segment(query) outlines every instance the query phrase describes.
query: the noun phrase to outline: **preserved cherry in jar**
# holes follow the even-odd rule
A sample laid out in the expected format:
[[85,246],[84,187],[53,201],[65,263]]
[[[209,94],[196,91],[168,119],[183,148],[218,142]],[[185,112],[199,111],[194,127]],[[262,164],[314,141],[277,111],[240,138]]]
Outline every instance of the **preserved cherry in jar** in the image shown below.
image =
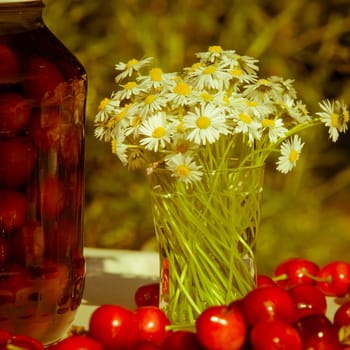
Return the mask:
[[57,341],[70,326],[82,298],[85,274],[83,251],[84,164],[84,127],[87,78],[85,70],[79,62],[50,31],[42,20],[43,3],[38,0],[0,0],[0,328],[15,334],[27,334],[47,344]]

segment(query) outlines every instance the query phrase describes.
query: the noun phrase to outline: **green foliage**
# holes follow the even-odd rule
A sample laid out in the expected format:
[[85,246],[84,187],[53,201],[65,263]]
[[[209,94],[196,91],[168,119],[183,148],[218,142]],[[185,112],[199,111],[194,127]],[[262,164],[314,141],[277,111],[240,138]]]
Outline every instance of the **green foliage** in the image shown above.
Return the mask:
[[[208,46],[219,44],[225,49],[235,49],[238,53],[250,55],[260,59],[261,76],[278,75],[295,80],[295,86],[305,101],[312,109],[322,96],[343,98],[350,104],[350,9],[348,0],[309,1],[299,0],[244,0],[220,0],[216,1],[196,0],[119,0],[115,1],[75,0],[48,0],[44,14],[47,25],[76,55],[86,67],[89,80],[89,89],[87,111],[86,186],[86,245],[133,249],[143,249],[153,237],[152,223],[146,179],[143,174],[133,173],[122,167],[110,151],[109,146],[95,140],[93,133],[93,121],[99,101],[110,93],[114,88],[115,63],[145,56],[154,56],[165,70],[176,70],[193,62],[195,52],[206,50]],[[330,146],[326,135],[314,132],[306,135],[308,148],[303,154],[302,163],[293,174],[282,177],[270,170],[269,165],[266,170],[263,214],[258,251],[258,262],[262,271],[269,271],[278,260],[293,255],[309,257],[321,263],[334,257],[347,259],[347,247],[350,240],[346,199],[349,193],[349,142],[347,136],[336,146]]]

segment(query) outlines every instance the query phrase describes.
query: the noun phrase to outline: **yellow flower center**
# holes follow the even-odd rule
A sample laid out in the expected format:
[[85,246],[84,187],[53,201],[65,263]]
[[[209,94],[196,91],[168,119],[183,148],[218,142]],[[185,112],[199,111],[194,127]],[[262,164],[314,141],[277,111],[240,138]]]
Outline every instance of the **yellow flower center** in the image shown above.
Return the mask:
[[199,129],[206,129],[210,126],[211,122],[209,117],[205,116],[201,116],[197,119],[196,124]]
[[299,157],[299,153],[295,150],[294,149],[292,150],[291,151],[288,158],[290,162],[294,163],[295,162],[297,161]]
[[249,115],[242,113],[239,116],[240,120],[247,124],[249,124],[252,122],[252,118]]
[[330,117],[331,119],[331,123],[333,127],[338,127],[339,125],[339,115],[336,113],[332,113]]
[[145,98],[144,103],[149,105],[155,101],[156,99],[156,95],[152,94],[149,95]]
[[191,89],[189,85],[186,83],[181,81],[177,83],[174,89],[174,92],[180,95],[190,95],[191,91]]
[[226,95],[223,97],[223,103],[228,106],[230,103],[229,97]]
[[134,58],[134,59],[129,60],[126,64],[127,69],[128,68],[132,68],[134,66],[138,63],[138,60]]
[[202,63],[198,62],[197,62],[193,64],[192,65],[190,69],[190,71],[194,71],[201,67],[202,65]]
[[164,127],[163,126],[159,126],[155,128],[152,133],[152,137],[155,138],[162,138],[165,134],[166,131]]
[[151,69],[149,74],[152,81],[161,81],[162,79],[162,73],[163,73],[161,69],[159,68],[153,68]]
[[114,138],[111,142],[112,153],[115,154],[116,154],[116,141]]
[[216,72],[217,68],[214,66],[210,66],[206,67],[203,71],[203,74],[214,74],[212,73]]
[[264,127],[268,127],[272,128],[275,127],[275,121],[270,119],[266,119],[266,118],[262,120],[262,124]]
[[126,114],[128,107],[129,109],[130,104],[127,104],[115,117],[116,121],[118,121],[118,122],[124,118]]
[[184,131],[184,126],[183,122],[179,122],[179,125],[178,123],[176,130],[178,131],[176,132],[183,133]]
[[231,74],[234,76],[241,76],[243,74],[242,70],[237,67],[236,67],[231,70]]
[[108,104],[110,101],[110,99],[108,98],[104,98],[100,103],[98,107],[98,108],[100,111],[104,109]]
[[270,82],[266,79],[259,79],[258,83],[262,85],[264,85],[269,86],[270,84]]
[[211,46],[208,48],[208,52],[213,53],[217,53],[215,52],[219,53],[223,51],[222,47],[218,45],[213,45],[215,46]]
[[129,82],[125,84],[124,87],[125,90],[131,90],[137,86],[137,83],[135,82]]
[[201,94],[201,98],[206,102],[211,102],[213,99],[214,98],[213,95],[210,94],[206,92],[204,92]]
[[185,165],[180,165],[176,168],[176,172],[178,176],[183,177],[188,177],[190,173],[190,169]]
[[345,112],[344,110],[343,120],[344,118],[344,123],[347,123],[349,120],[349,112],[347,109]]
[[256,107],[258,104],[258,102],[254,101],[246,101],[246,105],[249,107]]

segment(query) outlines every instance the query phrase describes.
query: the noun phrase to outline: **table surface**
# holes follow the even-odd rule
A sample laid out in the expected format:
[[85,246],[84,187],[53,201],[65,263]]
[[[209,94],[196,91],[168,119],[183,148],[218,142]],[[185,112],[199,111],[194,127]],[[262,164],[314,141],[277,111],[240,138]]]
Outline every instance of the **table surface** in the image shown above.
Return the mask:
[[134,297],[134,293],[139,286],[159,281],[159,258],[157,253],[153,252],[102,249],[92,248],[85,248],[84,253],[86,261],[86,279],[83,299],[82,303],[77,312],[74,322],[74,326],[80,326],[87,327],[88,323],[89,317],[99,304],[115,304],[122,305],[131,309],[135,309]]
[[[84,294],[82,303],[77,312],[73,325],[88,328],[88,321],[91,314],[100,304],[113,304],[122,305],[131,309],[135,309],[134,297],[134,293],[139,286],[159,281],[159,258],[157,252],[100,249],[94,248],[85,248],[84,253],[86,261],[86,280]],[[327,316],[332,320],[335,311],[338,305],[343,303],[346,299],[341,299],[327,298],[328,309]]]

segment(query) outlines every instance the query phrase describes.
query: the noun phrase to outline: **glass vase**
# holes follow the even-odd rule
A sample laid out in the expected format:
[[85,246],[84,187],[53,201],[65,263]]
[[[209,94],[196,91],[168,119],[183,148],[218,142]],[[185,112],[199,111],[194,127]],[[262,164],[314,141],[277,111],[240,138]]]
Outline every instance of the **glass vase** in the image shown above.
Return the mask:
[[205,172],[201,180],[188,185],[177,181],[165,170],[156,170],[151,175],[151,197],[155,231],[159,247],[160,261],[160,306],[166,313],[175,327],[183,328],[192,327],[198,314],[210,305],[227,304],[243,296],[256,286],[256,272],[255,249],[260,220],[262,191],[263,187],[263,166],[248,166],[216,171]]

